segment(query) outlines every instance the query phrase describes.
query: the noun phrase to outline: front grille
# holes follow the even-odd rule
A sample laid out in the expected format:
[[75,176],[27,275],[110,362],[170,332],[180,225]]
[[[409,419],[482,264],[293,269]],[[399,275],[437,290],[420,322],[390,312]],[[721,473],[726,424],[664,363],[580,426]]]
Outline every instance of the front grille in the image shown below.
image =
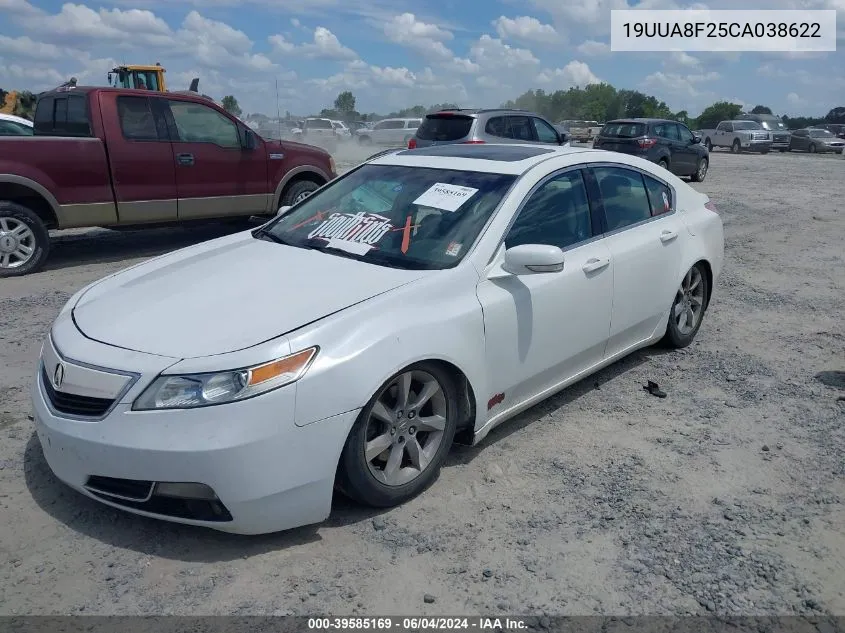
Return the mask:
[[53,408],[58,412],[63,414],[94,418],[102,416],[109,410],[114,403],[114,399],[106,399],[79,395],[56,391],[52,385],[46,371],[42,367],[42,382],[48,399]]
[[85,487],[91,494],[100,499],[124,508],[133,509],[161,516],[208,522],[228,522],[233,520],[232,515],[219,499],[199,499],[164,496],[157,495],[154,489],[155,482],[142,480],[134,480],[95,476],[90,476]]

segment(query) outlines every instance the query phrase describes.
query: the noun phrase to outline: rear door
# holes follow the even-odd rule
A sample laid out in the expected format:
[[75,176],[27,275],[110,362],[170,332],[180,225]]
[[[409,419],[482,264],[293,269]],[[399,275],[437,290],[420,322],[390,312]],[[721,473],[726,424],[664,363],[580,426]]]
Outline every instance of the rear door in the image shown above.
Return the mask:
[[[173,150],[164,113],[164,104],[161,99],[145,96],[132,96],[118,95],[115,100],[116,116],[104,116],[108,141],[109,158],[120,224],[128,224],[173,221],[177,219],[177,200],[176,167]],[[113,95],[104,93],[103,99],[114,99]]]
[[509,115],[507,119],[510,130],[510,136],[515,142],[520,143],[526,142],[530,143],[537,140],[533,125],[530,117],[522,115]]
[[441,144],[446,144],[464,141],[470,133],[474,118],[466,115],[446,112],[427,115],[416,132],[417,147],[424,147]]
[[257,136],[258,147],[251,149],[242,148],[242,135],[246,129],[224,113],[209,105],[171,97],[166,99],[168,124],[171,135],[175,162],[178,199],[178,216],[180,220],[248,215],[266,213],[270,193],[268,182],[268,164],[263,141]]
[[664,182],[635,169],[609,165],[592,167],[592,181],[597,187],[603,210],[607,232],[604,239],[608,246],[613,263],[614,293],[609,337],[605,357],[614,356],[649,339],[667,317],[676,290],[681,261],[681,241],[685,228],[675,209],[674,191]]

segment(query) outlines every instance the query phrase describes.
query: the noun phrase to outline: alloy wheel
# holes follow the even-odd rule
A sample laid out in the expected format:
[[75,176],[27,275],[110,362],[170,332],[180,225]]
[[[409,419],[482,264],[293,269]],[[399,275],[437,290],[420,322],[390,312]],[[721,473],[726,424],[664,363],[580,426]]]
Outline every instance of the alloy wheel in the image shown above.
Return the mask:
[[672,317],[675,321],[679,334],[687,335],[694,331],[702,317],[704,309],[704,286],[701,273],[698,267],[693,267],[688,271],[677,292],[672,309]]
[[391,487],[402,486],[413,481],[425,472],[437,453],[442,443],[448,415],[447,398],[442,386],[434,376],[422,370],[411,370],[396,376],[377,398],[367,421],[364,451],[369,471],[378,482]]
[[36,251],[36,238],[34,233],[27,224],[15,218],[7,217],[0,217],[0,269],[13,269],[21,267],[28,263]]

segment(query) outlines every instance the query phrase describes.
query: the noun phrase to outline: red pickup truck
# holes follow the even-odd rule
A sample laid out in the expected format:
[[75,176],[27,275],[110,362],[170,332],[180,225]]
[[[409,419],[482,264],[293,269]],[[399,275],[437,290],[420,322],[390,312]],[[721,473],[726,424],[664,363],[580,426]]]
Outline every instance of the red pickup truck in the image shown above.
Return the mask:
[[50,250],[49,230],[85,227],[133,227],[275,214],[278,207],[296,203],[336,177],[335,164],[329,153],[317,147],[289,141],[266,140],[212,101],[196,93],[160,93],[97,87],[60,88],[40,95],[35,112],[33,137],[0,137],[0,278],[32,273],[42,267]]

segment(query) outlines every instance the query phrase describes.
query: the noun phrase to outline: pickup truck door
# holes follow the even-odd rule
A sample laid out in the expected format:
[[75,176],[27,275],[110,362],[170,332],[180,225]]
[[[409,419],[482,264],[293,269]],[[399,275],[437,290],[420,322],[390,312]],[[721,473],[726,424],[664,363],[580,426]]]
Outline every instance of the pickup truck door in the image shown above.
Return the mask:
[[177,219],[177,200],[176,171],[171,144],[164,116],[155,99],[145,96],[128,96],[111,93],[100,93],[100,108],[108,152],[109,167],[117,206],[118,223],[123,225],[173,221]]
[[267,214],[271,194],[268,181],[268,158],[263,142],[256,136],[258,147],[251,149],[244,148],[242,142],[246,129],[221,110],[194,100],[169,97],[164,99],[173,148],[178,198],[178,218],[182,220]]

